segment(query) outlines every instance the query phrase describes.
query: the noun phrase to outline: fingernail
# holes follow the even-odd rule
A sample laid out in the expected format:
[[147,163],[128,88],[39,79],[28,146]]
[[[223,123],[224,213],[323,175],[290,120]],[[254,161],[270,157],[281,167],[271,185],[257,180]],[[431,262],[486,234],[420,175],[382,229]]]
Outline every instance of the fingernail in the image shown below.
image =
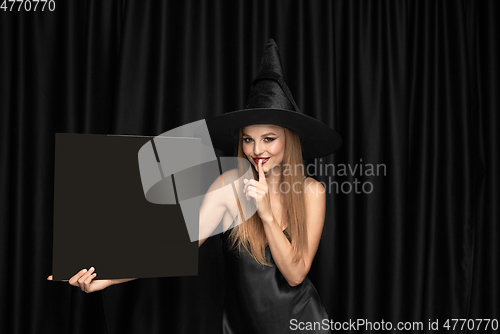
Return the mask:
[[87,269],[85,269],[84,268],[83,273],[86,273],[87,271]]
[[90,271],[94,271],[95,269],[96,268],[92,267],[88,270]]

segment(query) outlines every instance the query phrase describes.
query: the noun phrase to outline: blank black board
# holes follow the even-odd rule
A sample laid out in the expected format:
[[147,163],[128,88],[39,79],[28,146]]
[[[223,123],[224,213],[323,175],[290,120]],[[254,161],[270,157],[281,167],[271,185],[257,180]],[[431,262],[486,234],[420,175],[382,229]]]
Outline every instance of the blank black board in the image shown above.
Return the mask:
[[[80,134],[57,134],[56,135],[55,160],[53,240],[53,280],[67,280],[83,268],[95,267],[96,279],[189,276],[198,275],[198,241],[191,242],[184,221],[180,205],[164,205],[152,204],[146,200],[140,177],[138,161],[138,150],[153,137]],[[183,140],[183,138],[165,138],[162,140]]]

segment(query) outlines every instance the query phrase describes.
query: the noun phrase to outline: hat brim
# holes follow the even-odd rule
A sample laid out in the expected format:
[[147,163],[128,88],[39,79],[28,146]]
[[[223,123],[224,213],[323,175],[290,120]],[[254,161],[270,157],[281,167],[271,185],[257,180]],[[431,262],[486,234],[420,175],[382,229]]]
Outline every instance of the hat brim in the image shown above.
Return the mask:
[[317,158],[327,156],[342,146],[342,140],[339,134],[334,130],[316,119],[298,112],[282,109],[256,108],[258,109],[244,109],[223,114],[215,117],[207,121],[207,126],[209,131],[213,146],[217,149],[228,152],[235,152],[237,143],[238,129],[245,126],[257,124],[271,124],[281,126],[292,130],[298,133],[301,140],[303,159]]

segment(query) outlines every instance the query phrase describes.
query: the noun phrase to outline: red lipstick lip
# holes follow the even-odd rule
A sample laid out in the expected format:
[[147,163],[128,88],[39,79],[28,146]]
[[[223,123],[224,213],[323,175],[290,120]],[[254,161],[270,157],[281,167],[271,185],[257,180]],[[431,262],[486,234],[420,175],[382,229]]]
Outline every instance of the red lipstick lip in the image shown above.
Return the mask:
[[259,157],[257,158],[253,158],[254,162],[258,164],[259,160],[263,160],[262,164],[263,162],[263,164],[267,162],[270,158],[270,157],[263,158]]

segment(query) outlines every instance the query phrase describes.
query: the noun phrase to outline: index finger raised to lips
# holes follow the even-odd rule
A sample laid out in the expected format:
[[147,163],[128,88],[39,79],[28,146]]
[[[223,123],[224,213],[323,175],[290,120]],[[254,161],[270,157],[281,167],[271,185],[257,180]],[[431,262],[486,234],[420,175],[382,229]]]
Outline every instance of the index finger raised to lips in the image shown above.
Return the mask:
[[258,182],[261,183],[265,183],[267,182],[262,164],[262,159],[260,159],[258,164],[259,170],[259,178]]

